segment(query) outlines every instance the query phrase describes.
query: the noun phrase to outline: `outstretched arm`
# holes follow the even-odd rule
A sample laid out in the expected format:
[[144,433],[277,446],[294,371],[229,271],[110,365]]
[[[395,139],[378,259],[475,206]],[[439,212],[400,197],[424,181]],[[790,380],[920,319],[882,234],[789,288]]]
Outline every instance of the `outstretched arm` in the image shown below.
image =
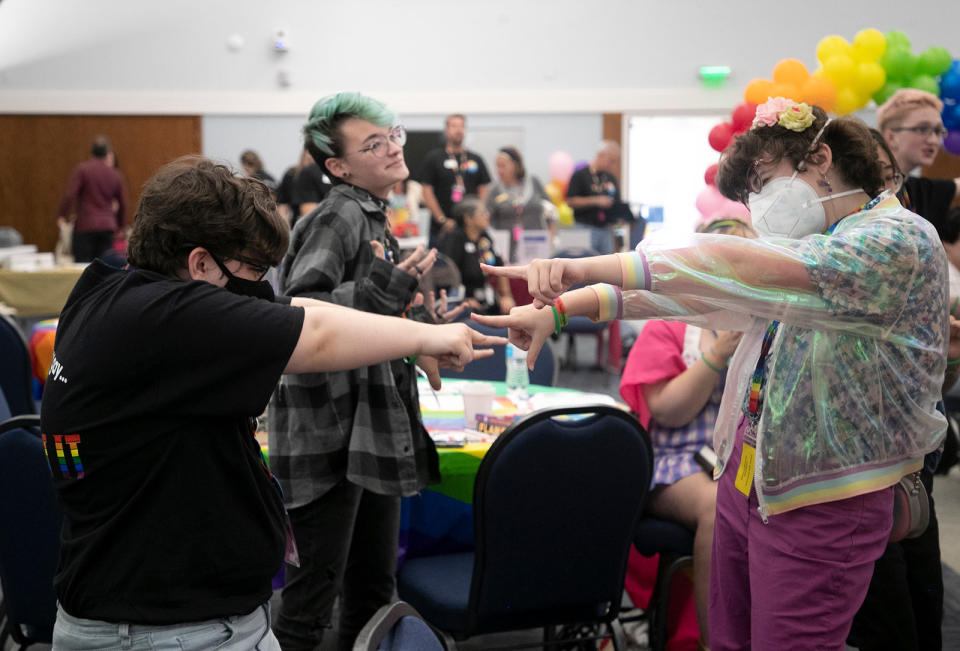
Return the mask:
[[474,347],[506,344],[503,338],[484,335],[463,324],[430,325],[395,317],[389,317],[341,307],[311,306],[305,308],[304,323],[295,349],[284,370],[285,374],[345,370],[369,365],[392,359],[423,354],[437,358],[440,367],[460,370],[472,360],[492,355],[492,349]]

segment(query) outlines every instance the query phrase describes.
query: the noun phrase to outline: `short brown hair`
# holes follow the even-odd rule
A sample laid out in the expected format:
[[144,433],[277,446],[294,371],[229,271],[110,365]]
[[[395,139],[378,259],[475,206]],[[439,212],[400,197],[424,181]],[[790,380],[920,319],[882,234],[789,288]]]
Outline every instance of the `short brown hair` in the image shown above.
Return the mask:
[[832,151],[834,164],[842,179],[854,187],[860,187],[871,197],[876,196],[883,187],[882,176],[874,141],[866,125],[858,119],[848,116],[836,118],[829,122],[824,110],[818,106],[813,106],[815,119],[812,125],[799,132],[777,125],[753,128],[733,141],[722,154],[715,183],[721,194],[730,199],[747,203],[747,177],[757,160],[776,164],[785,157],[798,169],[809,162],[815,164],[819,162],[814,139],[823,130],[819,142],[827,144]]
[[939,114],[943,109],[943,103],[938,97],[926,91],[910,88],[905,88],[897,91],[877,109],[878,129],[882,132],[889,128],[900,126],[906,117],[912,112],[921,108],[934,108]]
[[227,166],[201,156],[185,156],[165,165],[145,183],[136,212],[128,247],[128,260],[134,266],[173,276],[185,268],[187,255],[192,247],[201,246],[224,260],[241,253],[273,265],[279,264],[288,246],[289,228],[278,212],[269,189],[256,179],[239,176]]

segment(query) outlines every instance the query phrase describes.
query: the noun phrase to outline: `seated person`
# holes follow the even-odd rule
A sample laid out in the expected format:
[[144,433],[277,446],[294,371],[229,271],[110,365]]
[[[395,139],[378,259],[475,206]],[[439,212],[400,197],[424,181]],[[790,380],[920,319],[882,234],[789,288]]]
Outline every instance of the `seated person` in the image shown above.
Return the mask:
[[441,238],[438,251],[450,258],[458,267],[465,290],[464,302],[474,311],[486,314],[506,314],[515,304],[507,278],[495,278],[496,289],[490,284],[480,268],[480,263],[499,266],[504,263],[493,249],[493,241],[488,232],[490,215],[482,201],[474,196],[468,196],[454,207],[454,218],[458,224],[455,229]]
[[[701,448],[712,445],[714,427],[722,398],[727,364],[736,349],[742,332],[706,330],[679,322],[654,320],[646,323],[630,352],[620,386],[621,395],[648,430],[654,450],[653,484],[649,510],[659,517],[677,521],[695,532],[694,553],[694,593],[701,640],[708,647],[707,609],[717,487],[711,476],[702,471],[694,457]],[[696,230],[702,233],[729,234],[755,238],[752,228],[740,220],[722,218],[706,223]]]

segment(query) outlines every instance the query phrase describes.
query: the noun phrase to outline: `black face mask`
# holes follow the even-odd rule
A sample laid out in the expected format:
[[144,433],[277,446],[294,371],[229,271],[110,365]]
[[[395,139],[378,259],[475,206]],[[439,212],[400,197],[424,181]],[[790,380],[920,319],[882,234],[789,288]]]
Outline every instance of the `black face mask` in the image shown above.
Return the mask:
[[275,301],[275,294],[273,289],[269,282],[265,280],[261,280],[257,281],[239,278],[232,274],[223,263],[214,255],[210,254],[212,258],[222,272],[228,279],[224,289],[238,295],[253,297],[271,301]]

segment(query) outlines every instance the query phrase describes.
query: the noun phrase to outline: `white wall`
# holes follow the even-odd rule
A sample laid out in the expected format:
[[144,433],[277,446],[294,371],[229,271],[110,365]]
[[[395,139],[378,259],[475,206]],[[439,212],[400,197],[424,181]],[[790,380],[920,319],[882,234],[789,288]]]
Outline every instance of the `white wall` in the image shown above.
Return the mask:
[[[945,0],[861,0],[760,3],[753,0],[702,1],[584,0],[409,0],[401,4],[387,0],[165,0],[3,0],[0,4],[0,112],[241,113],[303,115],[318,95],[341,89],[359,89],[382,98],[404,114],[441,114],[455,110],[471,113],[536,113],[625,111],[658,108],[730,108],[750,78],[770,75],[774,63],[785,56],[799,57],[812,67],[817,40],[831,32],[851,38],[860,28],[901,29],[913,39],[915,51],[938,44],[960,55],[960,2]],[[724,63],[734,69],[726,92],[701,90],[696,74],[699,65]],[[277,26],[287,30],[291,51],[276,55],[268,45]],[[229,50],[226,43],[235,34],[246,42],[237,52]],[[276,74],[287,71],[292,85],[280,89]]]
[[[479,152],[487,163],[491,175],[495,180],[494,159],[497,149],[505,145],[514,145],[523,153],[528,170],[545,182],[549,180],[548,165],[549,154],[561,148],[578,161],[591,159],[602,137],[602,120],[600,114],[496,114],[467,115],[467,146]],[[254,116],[208,115],[203,117],[203,152],[208,156],[226,160],[237,168],[240,153],[248,147],[258,152],[269,172],[279,179],[285,169],[294,163],[302,146],[300,131],[304,118],[299,116]],[[414,115],[400,114],[399,120],[410,130],[442,130],[444,115]]]

